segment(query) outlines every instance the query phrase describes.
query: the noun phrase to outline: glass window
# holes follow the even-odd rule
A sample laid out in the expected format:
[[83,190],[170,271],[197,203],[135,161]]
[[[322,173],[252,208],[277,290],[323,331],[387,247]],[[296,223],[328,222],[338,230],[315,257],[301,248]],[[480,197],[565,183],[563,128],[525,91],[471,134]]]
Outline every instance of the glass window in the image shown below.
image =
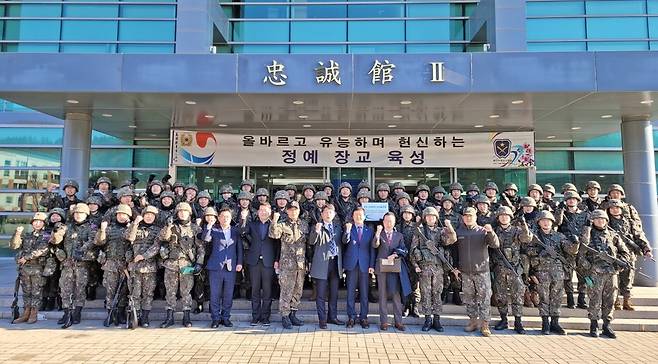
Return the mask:
[[458,5],[456,9],[459,9],[460,14],[451,14],[451,4],[406,4],[407,13],[407,17],[447,17],[453,15],[461,16],[461,10]]
[[164,45],[154,44],[120,44],[118,47],[118,53],[142,54],[165,53],[174,53],[174,44],[169,45],[163,44]]
[[7,20],[5,24],[5,39],[10,40],[60,40],[60,20]]
[[121,5],[120,14],[121,18],[176,18],[176,7],[172,5],[164,5],[148,4],[146,5]]
[[[385,42],[404,41],[404,21],[350,21],[348,24],[348,32],[349,40],[357,42]],[[404,44],[365,44],[363,45],[350,45],[349,50],[350,53],[404,53]]]
[[537,169],[542,170],[570,170],[570,165],[569,161],[570,157],[570,151],[536,151],[536,165]]
[[647,12],[650,14],[658,14],[658,0],[647,0]]
[[119,138],[94,130],[92,132],[92,145],[130,145],[132,141],[128,140]]
[[50,183],[59,183],[60,171],[56,169],[50,170],[18,170],[4,169],[2,174],[3,178],[0,178],[0,189],[15,189],[19,190],[32,189],[46,189]]
[[118,5],[89,4],[67,4],[63,6],[63,17],[76,17],[80,18],[84,17],[93,18],[114,18],[118,17]]
[[356,195],[357,189],[359,183],[364,180],[368,180],[368,168],[330,168],[330,180],[334,187],[334,196],[336,196],[338,191],[336,190],[340,185],[341,183],[346,182],[350,183],[352,186],[353,195]]
[[615,171],[619,171],[623,170],[623,160],[621,152],[581,151],[577,151],[573,153],[574,163],[574,170],[592,170]]
[[94,171],[90,171],[89,176],[89,181],[91,186],[101,177],[107,177],[111,180],[113,188],[115,188],[121,184],[124,181],[131,179],[132,174],[131,171],[119,171],[113,170],[107,169],[109,170],[97,171],[99,170]]
[[596,0],[597,1],[591,0],[586,2],[586,10],[587,14],[605,15],[607,14],[611,15],[630,14],[645,14],[646,10],[645,5],[645,0],[634,0],[612,1],[608,0],[604,1]]
[[527,188],[527,170],[523,169],[457,169],[457,180],[466,188],[468,184],[475,183],[482,189],[487,181],[494,181],[501,189],[505,183],[515,183],[519,189],[521,195]]
[[526,46],[528,51],[542,52],[563,51],[587,51],[587,44],[584,42],[547,42],[545,43],[530,43]]
[[553,39],[557,40],[564,39],[584,39],[586,35],[584,19],[577,18],[575,19],[527,19],[527,36],[528,40],[546,40]]
[[58,167],[60,163],[60,150],[56,148],[0,148],[0,160],[10,161],[9,166],[22,167],[34,166],[39,167],[48,167],[53,166]]
[[639,42],[588,42],[587,50],[594,51],[627,51],[648,50],[649,46],[648,42],[644,41]]
[[0,144],[31,144],[54,145],[61,145],[63,133],[63,128],[39,128],[37,132],[28,132],[33,129],[19,128],[0,128]]
[[[294,18],[347,18],[347,5],[315,5],[303,6],[290,6],[293,19]],[[292,2],[326,2],[326,0],[292,0]]]
[[[242,13],[240,14],[240,18],[288,18],[289,16],[288,11],[289,7],[281,5],[246,5],[241,8]],[[281,2],[281,0],[247,0],[243,2],[256,2],[260,3],[267,2]]]
[[431,188],[441,185],[445,188],[448,188],[450,181],[450,169],[446,168],[439,169],[423,168],[375,168],[375,178],[374,189],[380,183],[387,183],[391,186],[396,182],[400,182],[405,186],[405,190],[413,196],[416,186],[420,184],[426,184]]
[[169,153],[169,149],[134,149],[134,160],[133,167],[148,168],[168,168]]
[[647,18],[619,18],[589,18],[587,22],[587,37],[590,38],[608,39],[615,38],[647,38]]
[[22,4],[20,5],[17,4],[13,5],[7,5],[7,16],[12,17],[57,17],[61,16],[61,5],[57,4]]
[[9,211],[17,212],[22,211],[44,211],[46,210],[38,205],[43,195],[42,193],[0,193],[0,211],[4,212]]
[[[245,22],[239,22],[234,24],[233,33],[233,37],[234,41],[243,42],[289,42],[289,22],[255,22],[251,23]],[[289,45],[237,45],[236,50],[240,52],[249,53],[288,53],[289,49]]]
[[527,6],[527,16],[540,16],[563,15],[578,15],[584,13],[584,8],[583,1],[553,1],[549,2],[526,2]]
[[[383,18],[404,17],[404,8],[402,4],[398,4],[386,5],[379,4],[377,5],[348,5],[348,17],[353,18]],[[359,2],[363,2],[365,0],[358,0]]]
[[129,21],[119,21],[119,32],[121,41],[174,41],[175,37],[175,21],[140,21],[133,20]]
[[556,189],[556,194],[561,194],[561,189],[563,184],[568,183],[572,183],[572,174],[563,174],[543,173],[537,172],[536,177],[536,182],[542,186],[550,182]]
[[[592,147],[621,147],[621,133],[611,133],[601,136],[595,137],[585,141],[576,141],[572,144],[575,146]],[[654,133],[654,141],[658,141],[658,134]]]
[[133,149],[91,149],[90,166],[93,168],[106,168],[110,169],[114,167],[124,168],[132,166]]
[[[228,184],[232,186],[234,191],[238,191],[242,178],[242,167],[224,167],[220,168],[198,167],[177,167],[177,180],[186,184],[193,183],[197,185],[200,190],[207,190],[215,199],[218,195],[219,188],[223,185]],[[257,187],[268,187],[262,185],[257,182]]]
[[[155,173],[156,179],[161,180],[169,171],[155,170],[136,170],[131,172],[134,179],[135,177],[140,181],[136,185],[136,189],[145,189],[150,175]],[[168,181],[172,184],[175,182],[172,180]]]
[[117,41],[117,21],[85,20],[64,20],[62,23],[62,40],[102,41]]
[[[291,22],[291,42],[344,42],[347,38],[347,25],[345,21],[314,21],[310,22]],[[291,48],[291,53],[345,53],[345,45],[293,45]]]

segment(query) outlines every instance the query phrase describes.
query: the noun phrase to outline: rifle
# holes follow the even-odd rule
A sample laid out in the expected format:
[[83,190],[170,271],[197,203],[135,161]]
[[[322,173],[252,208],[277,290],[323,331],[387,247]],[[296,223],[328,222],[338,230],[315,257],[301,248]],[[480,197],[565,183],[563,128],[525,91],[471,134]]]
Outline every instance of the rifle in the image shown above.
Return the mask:
[[[543,239],[541,237],[542,232],[539,232],[533,236],[533,240],[537,242],[551,258],[559,260],[564,266],[570,270],[576,270],[572,266],[566,259],[566,258],[559,253],[553,248],[544,243]],[[579,276],[578,272],[576,272]]]
[[[455,271],[456,269],[437,248],[434,242],[427,238],[422,231],[420,226],[415,226],[421,238],[425,241],[427,246],[431,253],[435,255],[447,269],[451,272]],[[431,244],[427,244],[427,242],[431,242]]]
[[653,279],[653,278],[641,272],[632,266],[632,265],[625,261],[615,257],[611,255],[606,251],[600,251],[589,246],[590,245],[581,244],[581,246],[592,252],[596,254],[597,257],[611,264],[619,266],[624,270],[629,269],[627,270],[634,271],[638,274],[648,279]]
[[73,293],[71,293],[69,299],[69,313],[67,317],[67,319],[61,327],[62,329],[66,329],[72,326],[73,306],[74,308],[73,297]]
[[110,320],[103,326],[109,327],[114,321],[116,324],[117,320],[116,317],[117,313],[118,303],[121,290],[125,281],[125,277],[122,277],[119,282],[115,293],[112,302],[108,316],[108,320]]
[[139,322],[138,323],[138,318],[132,293],[132,289],[131,278],[129,273],[127,269],[124,269],[123,272],[126,278],[126,283],[128,287],[128,295],[129,305],[128,309],[129,313],[129,318],[127,324],[127,328],[134,329],[138,326]]
[[525,285],[526,285],[522,278],[521,277],[511,263],[503,253],[501,248],[498,248],[494,249],[500,256],[504,266],[513,273],[514,276],[518,279]]
[[[618,233],[618,234],[633,253],[640,252],[638,253],[643,255],[643,254],[642,250],[637,243],[635,243],[631,237]],[[656,262],[655,258],[652,257],[650,258],[645,257],[645,259],[649,259],[654,262]]]
[[12,323],[17,319],[18,319],[20,315],[19,313],[18,298],[18,294],[20,287],[20,266],[17,270],[17,276],[15,282],[15,286],[12,305],[11,304],[12,314]]

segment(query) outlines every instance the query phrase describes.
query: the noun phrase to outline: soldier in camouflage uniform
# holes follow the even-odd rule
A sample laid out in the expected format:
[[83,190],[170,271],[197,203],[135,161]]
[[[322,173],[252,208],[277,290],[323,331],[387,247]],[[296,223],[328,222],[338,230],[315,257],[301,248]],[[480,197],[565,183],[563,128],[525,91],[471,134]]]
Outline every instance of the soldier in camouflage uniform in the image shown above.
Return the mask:
[[474,206],[477,211],[477,225],[483,226],[487,224],[494,225],[495,223],[496,217],[491,209],[491,203],[489,199],[483,195],[479,195],[475,200]]
[[287,212],[287,204],[291,201],[288,194],[285,190],[281,190],[276,192],[274,198],[274,202],[272,208],[273,213],[279,213],[281,222],[282,222],[288,219]]
[[496,183],[492,181],[490,181],[485,184],[484,190],[484,194],[490,203],[490,211],[496,212],[500,206],[500,202],[498,197],[499,189]]
[[453,201],[453,210],[460,214],[466,206],[465,200],[462,194],[464,190],[462,184],[458,182],[454,182],[448,187],[449,195]]
[[446,227],[442,229],[438,225],[439,214],[435,207],[426,207],[422,214],[423,222],[415,230],[410,250],[411,262],[415,272],[419,276],[421,298],[419,314],[425,315],[425,321],[421,331],[428,331],[432,328],[441,333],[443,328],[440,322],[440,316],[442,312],[442,298],[444,269],[442,261],[439,256],[445,257],[443,245],[452,244],[457,240],[456,233],[448,219],[445,223]]
[[411,197],[405,192],[401,192],[397,194],[396,195],[396,206],[394,212],[396,216],[396,221],[400,219],[401,219],[401,213],[400,211],[406,206],[412,206],[411,201],[412,203]]
[[614,314],[613,304],[617,294],[617,275],[622,267],[618,264],[603,259],[608,256],[618,259],[627,264],[629,258],[632,253],[628,251],[620,236],[608,226],[608,217],[604,210],[594,210],[591,215],[593,226],[585,228],[582,235],[582,245],[580,249],[578,259],[579,269],[592,281],[592,285],[588,287],[589,306],[588,311],[588,316],[591,322],[590,327],[590,335],[598,338],[598,320],[603,317],[603,327],[602,334],[611,338],[616,338],[616,335],[610,326]]
[[[570,256],[577,255],[579,243],[578,237],[572,236],[568,238],[563,234],[554,230],[555,220],[554,215],[548,211],[541,211],[538,216],[538,229],[530,244],[538,247],[538,260],[536,276],[538,280],[539,304],[539,312],[542,319],[542,326],[541,333],[547,335],[551,332],[561,335],[567,334],[559,324],[561,300],[564,294],[564,274],[565,268],[561,258],[568,262]],[[551,319],[549,325],[549,315]]]
[[395,182],[392,187],[393,192],[393,196],[391,196],[395,199],[397,199],[397,196],[401,193],[406,193],[404,185],[400,182]]
[[[55,245],[48,243],[49,249],[45,257],[46,263],[43,274],[44,280],[42,306],[39,310],[48,311],[53,311],[56,305],[58,310],[61,310],[62,306],[61,296],[59,294],[59,280],[61,273],[61,269],[59,261],[55,255],[57,249]],[[66,223],[66,212],[60,208],[54,208],[49,212],[47,224],[45,228],[45,233],[48,237],[49,241],[54,229]]]
[[37,320],[38,310],[41,304],[42,297],[43,279],[42,275],[45,262],[45,256],[49,250],[48,245],[47,236],[44,229],[47,217],[46,213],[40,212],[36,212],[31,220],[32,230],[30,233],[24,233],[22,225],[17,228],[10,241],[10,248],[18,251],[16,255],[16,262],[18,266],[18,272],[23,296],[24,308],[23,315],[11,323],[21,323],[26,322],[33,325]]
[[177,303],[176,298],[178,292],[181,296],[183,313],[183,326],[188,327],[192,326],[190,315],[192,304],[191,292],[194,280],[193,273],[199,274],[204,261],[205,253],[204,244],[197,236],[201,229],[191,220],[192,214],[192,209],[189,203],[181,202],[176,207],[176,220],[162,229],[159,239],[161,244],[160,253],[165,268],[166,306],[166,320],[160,325],[161,329],[174,325],[174,312]]
[[241,182],[240,187],[240,191],[243,191],[252,194],[254,193],[254,184],[253,180],[249,179],[245,179]]
[[[524,270],[524,279],[529,283],[524,294],[524,305],[527,307],[539,306],[538,280],[536,274],[536,270],[539,263],[538,254],[538,247],[534,245],[527,245],[522,250],[522,263]],[[535,234],[538,229],[538,221],[539,211],[537,210],[536,201],[527,195],[519,200],[517,214],[517,219],[525,220],[531,231]]]
[[[580,195],[572,191],[567,191],[564,195],[564,206],[558,208],[555,212],[556,223],[558,230],[567,236],[580,236],[585,226],[590,224],[590,210],[581,210],[579,206],[581,205],[582,199]],[[571,309],[575,308],[573,284],[572,280],[576,263],[575,256],[569,255],[570,261],[570,266],[566,267],[565,274],[564,288],[567,296],[567,307]],[[585,300],[586,289],[584,279],[578,275],[578,308],[587,308]]]
[[379,183],[376,190],[376,195],[373,202],[387,203],[389,207],[389,211],[394,211],[395,207],[395,200],[391,197],[391,193],[390,186],[386,183]]
[[357,202],[352,196],[352,188],[351,184],[347,182],[343,182],[339,187],[339,196],[335,198],[334,204],[336,207],[337,216],[340,218],[342,226],[347,222],[352,222],[352,214],[353,210],[357,207]]
[[88,280],[88,261],[94,258],[85,253],[90,250],[94,243],[96,231],[87,221],[89,209],[86,204],[80,203],[73,208],[73,220],[66,225],[54,230],[51,239],[51,243],[57,246],[56,256],[60,260],[62,269],[59,283],[63,304],[64,314],[57,324],[65,324],[70,317],[72,325],[80,323],[82,309],[85,303],[85,290]]
[[518,195],[519,190],[516,184],[512,183],[506,183],[503,189],[503,193],[501,195],[501,205],[509,207],[516,213],[516,211],[519,207],[520,198]]
[[50,185],[47,191],[40,200],[39,204],[44,207],[49,211],[55,208],[60,208],[66,211],[68,216],[69,208],[84,201],[78,199],[76,195],[79,190],[79,184],[74,180],[67,180],[63,187],[64,195],[63,197],[56,191],[57,185],[53,184]]
[[[99,284],[102,284],[102,275],[103,277],[101,266],[96,259],[92,261],[89,261],[89,280],[86,289],[86,294],[87,300],[92,301],[96,299],[96,289]],[[88,218],[89,223],[96,228],[100,228],[103,216],[100,211],[100,208],[103,204],[101,199],[97,196],[92,195],[87,200],[87,205],[90,210],[90,214]],[[98,247],[92,247],[91,249],[94,256],[98,256]]]
[[160,227],[164,227],[169,219],[173,217],[175,211],[176,203],[176,197],[173,192],[169,191],[164,191],[160,196],[160,200],[158,212],[157,217],[155,224]]
[[544,204],[543,199],[543,190],[541,186],[537,184],[530,184],[528,187],[528,197],[532,198],[535,202],[537,211],[549,210],[550,212],[550,208]]
[[554,200],[554,196],[556,192],[555,188],[552,184],[548,183],[544,185],[543,189],[543,193],[542,202],[548,207],[547,210],[554,212],[557,208],[558,203]]
[[117,317],[111,317],[110,312],[114,298],[125,270],[127,268],[126,261],[126,253],[130,248],[130,242],[125,238],[125,234],[132,215],[132,209],[128,206],[124,204],[119,204],[116,209],[116,217],[109,223],[106,221],[102,222],[95,238],[95,245],[102,247],[98,259],[102,266],[103,274],[103,285],[106,291],[105,302],[105,306],[108,310],[108,315],[104,322],[104,326],[109,327],[113,322],[117,325],[126,323],[126,316],[127,296],[128,290],[124,284],[118,295],[118,306]]
[[186,202],[191,205],[195,202],[199,191],[198,187],[194,184],[189,184],[185,186],[184,191],[184,198],[180,201],[176,203],[182,202]]
[[[231,211],[233,220],[231,225],[235,226],[239,226],[243,218],[248,223],[252,222],[257,212],[253,210],[251,206],[253,195],[254,194],[244,191],[239,192],[237,197],[238,205],[235,210]],[[234,298],[240,298],[244,293],[244,297],[249,300],[251,299],[251,283],[247,265],[244,265],[240,271],[236,272],[235,281],[235,285],[233,293]]]
[[310,184],[305,184],[302,189],[302,194],[304,199],[300,206],[302,211],[302,215],[308,214],[315,206],[313,199],[316,192],[316,190],[314,186]]
[[[585,188],[587,195],[586,199],[583,201],[581,201],[580,208],[582,210],[586,210],[591,212],[595,210],[600,208],[601,204],[603,201],[599,196],[601,189],[600,184],[596,181],[588,181]],[[577,195],[579,193],[576,191]]]
[[[410,205],[404,207],[401,211],[401,215],[400,223],[396,226],[395,230],[399,232],[403,235],[406,250],[411,252],[411,249],[413,238],[416,233],[416,210]],[[406,316],[419,317],[419,313],[418,311],[420,303],[421,295],[419,284],[419,279],[418,275],[415,271],[411,270],[408,273],[412,291],[410,295],[405,301],[405,305],[404,312]],[[412,265],[411,259],[413,255],[409,254],[405,257],[407,260],[407,266],[411,267]]]
[[100,197],[103,203],[102,207],[100,209],[101,213],[105,214],[106,211],[117,204],[116,198],[112,192],[112,184],[111,180],[107,177],[102,177],[98,178],[95,184],[95,190],[92,195]]
[[132,287],[131,291],[134,304],[140,319],[138,324],[142,327],[150,327],[149,315],[152,307],[153,296],[156,285],[156,274],[157,270],[156,259],[160,248],[158,236],[161,229],[156,223],[158,213],[158,209],[153,206],[147,206],[125,232],[125,238],[132,244],[129,252],[127,252],[128,269],[130,272]]
[[419,184],[416,189],[416,194],[413,205],[416,210],[417,215],[421,215],[427,207],[433,206],[429,200],[429,195],[430,191],[429,186],[423,184]]
[[268,203],[269,197],[269,193],[267,189],[265,188],[258,188],[255,193],[255,197],[252,202],[252,206],[251,207],[253,211],[257,211],[258,210],[260,205],[264,203]]
[[279,308],[282,319],[282,324],[285,329],[290,329],[293,325],[300,326],[304,324],[296,316],[302,293],[306,267],[306,242],[309,231],[309,227],[306,221],[299,219],[300,210],[298,202],[293,201],[287,206],[288,220],[279,223],[279,213],[274,213],[269,230],[269,236],[274,239],[280,239],[281,243],[279,263],[275,263],[275,270],[278,265],[279,273],[280,295]]
[[532,240],[532,234],[526,223],[522,221],[512,226],[513,212],[508,206],[501,206],[496,213],[496,226],[494,230],[500,241],[500,249],[491,249],[494,274],[494,291],[497,297],[495,299],[501,319],[495,326],[495,330],[503,330],[508,328],[508,310],[510,305],[515,318],[514,329],[518,334],[525,334],[525,330],[522,324],[523,304],[523,298],[525,286],[521,277],[523,272],[521,257],[521,250]]
[[[444,304],[448,302],[449,293],[452,292],[452,302],[456,305],[463,305],[460,293],[461,291],[461,279],[452,272],[444,271],[444,291],[442,294]],[[451,195],[445,195],[441,203],[442,208],[439,212],[439,226],[444,227],[443,223],[447,220],[451,221],[452,226],[457,227],[461,224],[461,215],[454,209],[455,201]],[[457,266],[459,261],[459,255],[457,247],[455,245],[451,245],[446,248],[448,261],[454,266]]]
[[476,207],[477,199],[480,194],[480,190],[477,184],[475,183],[471,183],[466,189],[466,196],[464,197],[465,201],[465,207],[471,207],[475,208]]
[[632,216],[637,213],[633,207],[617,199],[611,199],[607,201],[608,213],[610,218],[609,227],[618,233],[624,242],[630,253],[628,259],[628,263],[632,266],[633,270],[625,270],[619,273],[618,277],[619,281],[619,293],[623,298],[623,305],[620,305],[619,298],[615,296],[615,309],[634,310],[631,299],[631,292],[633,285],[635,272],[634,271],[638,256],[643,256],[649,259],[653,257],[652,250],[648,240],[643,230],[639,215],[635,220]]
[[446,194],[445,188],[443,186],[439,185],[440,186],[435,186],[432,190],[432,195],[430,199],[430,202],[435,206],[439,207],[441,206],[441,202],[443,198]]

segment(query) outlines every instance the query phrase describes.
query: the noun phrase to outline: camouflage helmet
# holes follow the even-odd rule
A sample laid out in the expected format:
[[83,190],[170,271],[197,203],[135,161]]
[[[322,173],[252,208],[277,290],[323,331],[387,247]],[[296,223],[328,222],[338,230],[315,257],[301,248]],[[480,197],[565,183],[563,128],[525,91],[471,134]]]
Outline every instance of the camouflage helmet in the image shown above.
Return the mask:
[[92,195],[88,197],[86,201],[87,205],[93,204],[99,206],[100,208],[103,204],[103,202],[100,196],[96,195]]
[[609,217],[605,210],[598,209],[591,212],[590,219],[593,220],[599,218],[606,219],[604,220],[609,221]]
[[458,182],[455,182],[451,184],[450,183],[449,190],[451,192],[454,190],[458,190],[461,192],[463,192],[463,188],[462,184]]
[[283,199],[287,201],[291,200],[290,199],[289,194],[284,190],[280,190],[276,192],[274,198],[276,200]]
[[314,185],[310,184],[304,184],[302,188],[302,192],[304,192],[309,189],[313,191],[314,194],[316,191],[316,189]]
[[441,193],[445,195],[446,193],[446,191],[444,187],[440,185],[439,186],[435,186],[431,191],[433,195],[437,193]]
[[371,199],[370,192],[368,191],[361,191],[357,193],[357,200],[362,198],[366,198]]
[[241,191],[238,193],[237,200],[247,200],[251,201],[253,197],[252,193],[245,191]]
[[197,201],[202,198],[207,198],[205,199],[211,200],[211,196],[208,191],[204,190],[202,191],[200,191],[197,196]]
[[541,210],[543,211],[540,211],[537,217],[537,221],[539,221],[543,219],[547,219],[552,221],[554,224],[556,220],[552,212],[545,210]]
[[477,184],[476,183],[472,183],[467,187],[466,191],[467,193],[470,192],[476,192],[480,193],[480,190]]
[[107,183],[111,188],[111,180],[107,177],[103,176],[99,178],[98,178],[95,184],[95,188],[98,188],[101,183]]
[[297,188],[296,185],[292,184],[287,184],[284,188],[284,190],[289,191],[287,190],[291,190],[297,192]]
[[260,196],[264,196],[269,197],[269,193],[267,189],[260,187],[262,188],[258,188],[256,192],[256,197]]
[[129,205],[123,204],[118,204],[115,212],[116,214],[121,213],[123,213],[129,216],[130,217],[132,217],[132,210]]
[[178,181],[173,184],[172,189],[176,189],[176,188],[180,187],[184,189],[185,189],[185,187],[184,183],[183,183],[179,181]]
[[487,204],[485,205],[491,206],[491,203],[488,197],[484,195],[479,195],[475,200],[476,205],[482,203]]
[[578,200],[579,202],[582,201],[582,197],[576,192],[572,191],[566,191],[564,194],[564,199],[565,201],[569,199],[574,198]]
[[332,188],[330,189],[334,190],[334,186],[331,182],[327,181],[328,182],[323,183],[322,187],[323,191],[325,188]]
[[192,213],[192,209],[190,204],[186,202],[180,202],[176,207],[175,211],[177,213],[181,211],[186,211],[190,213]]
[[150,205],[149,204],[142,212],[142,216],[144,216],[148,213],[151,213],[157,216],[157,215],[159,211],[157,207]]
[[567,191],[571,191],[578,192],[578,191],[574,184],[570,183],[566,183],[562,185],[561,189],[563,194]]
[[228,185],[222,185],[219,190],[219,194],[229,193],[232,194],[233,192],[233,190],[232,186]]
[[203,214],[204,217],[210,215],[216,217],[218,217],[218,214],[214,207],[209,206],[204,209]]
[[357,189],[360,190],[365,188],[369,190],[370,190],[370,185],[367,181],[363,180],[358,184],[358,185]]
[[79,185],[77,181],[70,179],[71,180],[67,180],[63,187],[64,188],[68,187],[72,187],[75,188],[76,192],[79,191]]
[[538,184],[530,184],[528,187],[527,191],[529,196],[530,192],[534,190],[539,192],[541,196],[543,194],[543,190],[541,186]]
[[425,192],[430,193],[430,187],[425,184],[421,184],[417,186],[416,189],[415,193],[417,194],[422,191],[427,191]]
[[512,219],[514,216],[514,215],[510,207],[506,206],[500,206],[496,212],[496,217],[503,215],[509,215]]
[[51,209],[48,216],[48,220],[50,220],[50,217],[55,214],[59,215],[61,219],[62,223],[66,221],[66,212],[61,208],[54,208],[52,209]]
[[124,180],[119,186],[119,188],[128,187],[132,187],[133,185],[133,181],[131,180]]
[[87,215],[91,214],[90,213],[89,206],[84,203],[79,203],[75,205],[73,209],[73,213],[83,213]]
[[199,191],[198,187],[194,184],[189,184],[185,186],[184,190],[186,191],[190,189],[193,190],[198,193]]
[[441,202],[442,206],[444,202],[448,201],[452,203],[453,205],[455,204],[455,200],[449,195],[445,195],[441,200]]
[[621,185],[617,184],[611,184],[608,189],[608,194],[612,191],[619,191],[623,197],[624,195],[625,197],[625,192],[623,187]]
[[36,212],[33,216],[31,220],[31,222],[35,221],[36,220],[43,221],[45,224],[46,220],[47,222],[48,216],[45,212]]
[[402,193],[398,193],[396,197],[396,203],[398,202],[402,199],[407,199],[410,203],[412,200],[409,195],[409,194],[405,192],[400,192]]
[[516,184],[514,183],[506,183],[504,186],[504,191],[510,190],[514,190],[517,194],[519,190]]
[[405,205],[400,211],[400,214],[402,214],[406,212],[410,213],[415,216],[416,215],[416,211],[413,206],[409,205]]
[[617,207],[622,208],[624,207],[624,203],[621,200],[617,199],[611,199],[607,201],[607,208]]
[[352,191],[352,185],[348,182],[342,182],[339,187],[338,191],[340,192],[343,188],[348,188],[351,193]]
[[405,188],[404,185],[400,182],[395,182],[392,187],[394,189],[392,190],[398,189],[402,189],[404,192]]
[[552,194],[553,195],[557,194],[556,193],[556,190],[554,186],[550,183],[548,183],[544,185],[543,190]]
[[133,190],[129,187],[121,187],[117,192],[117,198],[120,199],[123,197],[133,197]]
[[586,187],[585,189],[587,190],[591,188],[595,188],[599,190],[600,192],[601,188],[600,184],[596,181],[592,180],[593,181],[589,181],[586,183]]
[[423,210],[422,214],[423,220],[426,216],[431,215],[432,215],[436,216],[437,220],[440,218],[437,210],[435,207],[429,206],[431,207],[427,207]]
[[253,189],[254,185],[254,182],[250,179],[246,179],[241,182],[240,187],[241,188],[246,185],[248,185],[252,187]]
[[527,196],[520,199],[519,206],[522,207],[529,207],[529,206],[537,208],[537,204],[536,201],[532,198]]
[[494,191],[499,192],[499,189],[496,183],[492,181],[489,181],[485,184],[484,191],[491,189],[496,190]]
[[164,198],[168,198],[167,197],[172,199],[172,201],[175,201],[175,196],[173,192],[169,191],[164,191],[160,196],[160,200],[161,202]]
[[314,200],[323,200],[327,202],[329,202],[329,199],[327,195],[324,191],[317,191],[314,195]]
[[377,192],[382,191],[386,191],[390,193],[391,190],[389,185],[386,183],[381,183],[377,185]]
[[163,190],[164,188],[164,183],[162,181],[155,179],[148,184],[147,189],[149,190],[155,185],[160,186]]

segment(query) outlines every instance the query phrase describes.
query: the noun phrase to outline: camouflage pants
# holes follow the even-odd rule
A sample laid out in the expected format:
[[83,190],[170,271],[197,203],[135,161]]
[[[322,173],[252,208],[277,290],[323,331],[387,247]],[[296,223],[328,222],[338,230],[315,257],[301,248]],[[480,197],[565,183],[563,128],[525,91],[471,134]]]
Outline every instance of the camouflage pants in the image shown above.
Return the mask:
[[193,275],[189,274],[182,274],[177,271],[166,269],[164,278],[166,293],[166,309],[175,311],[177,302],[176,299],[177,294],[180,290],[183,311],[191,310],[192,302],[191,292],[194,281]]
[[538,289],[540,303],[539,304],[539,312],[540,316],[560,316],[560,309],[564,292],[564,272],[561,268],[548,271],[539,271],[535,274],[539,282]]
[[137,310],[151,310],[152,308],[153,297],[156,284],[156,272],[147,273],[131,272],[132,284],[132,296],[136,311]]
[[62,269],[59,283],[62,300],[62,307],[66,309],[70,308],[71,295],[74,307],[84,307],[86,296],[85,290],[88,282],[88,270],[84,263],[76,263],[72,266],[63,266]]
[[521,279],[508,269],[503,267],[498,267],[495,271],[495,279],[494,283],[495,289],[495,298],[500,316],[507,316],[510,304],[513,316],[522,316],[523,312],[523,297],[526,288]]
[[636,267],[637,256],[632,251],[629,255],[629,264],[632,266],[633,270],[630,269],[621,271],[618,276],[619,292],[623,297],[631,298],[631,290],[634,284],[635,272],[634,268]]
[[[574,269],[567,269],[565,272],[564,288],[566,293],[574,293],[573,284],[573,280],[572,282],[573,277]],[[577,293],[586,293],[586,287],[585,282],[579,274],[577,277]]]
[[[117,271],[105,270],[103,274],[103,286],[106,291],[105,304],[108,309],[111,307],[119,285],[119,282],[125,277],[122,271]],[[124,282],[118,297],[118,307],[127,307],[127,294],[128,296],[127,284]]]
[[490,303],[492,292],[491,287],[490,272],[486,272],[469,274],[465,273],[461,273],[462,279],[462,289],[464,296],[464,301],[469,318],[474,319],[480,319],[486,321],[490,320]]
[[[420,304],[421,296],[419,281],[420,278],[418,273],[417,273],[411,268],[408,273],[412,291],[407,299],[405,303],[405,309],[410,308],[412,303]],[[408,259],[407,264],[408,267],[412,267],[411,263]],[[444,286],[443,282],[444,276],[441,277],[442,282],[441,283],[441,287]]]
[[618,292],[618,278],[616,274],[610,273],[595,273],[590,276],[593,282],[592,287],[588,287],[587,292],[589,298],[588,317],[591,320],[597,320],[601,318],[605,320],[612,321],[614,312],[613,306]]
[[41,274],[41,271],[36,271],[26,272],[21,269],[20,274],[20,282],[23,295],[24,306],[29,306],[38,308],[41,304],[44,280]]
[[281,270],[279,276],[280,293],[279,308],[280,314],[283,316],[287,316],[293,311],[298,310],[299,304],[302,296],[305,273],[305,269],[294,269],[290,270]]
[[441,294],[443,290],[443,269],[436,265],[429,265],[421,266],[421,270],[419,279],[420,289],[420,304],[419,313],[422,315],[440,315],[442,312],[442,303]]

